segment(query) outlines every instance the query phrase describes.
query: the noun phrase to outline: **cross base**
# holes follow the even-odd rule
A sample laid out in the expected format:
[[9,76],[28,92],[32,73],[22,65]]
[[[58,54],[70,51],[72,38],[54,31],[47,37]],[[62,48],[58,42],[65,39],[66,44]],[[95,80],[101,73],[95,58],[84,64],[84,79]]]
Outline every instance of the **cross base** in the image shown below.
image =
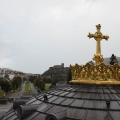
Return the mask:
[[94,60],[96,65],[98,65],[104,61],[103,55],[99,54],[95,54],[93,58],[93,60]]

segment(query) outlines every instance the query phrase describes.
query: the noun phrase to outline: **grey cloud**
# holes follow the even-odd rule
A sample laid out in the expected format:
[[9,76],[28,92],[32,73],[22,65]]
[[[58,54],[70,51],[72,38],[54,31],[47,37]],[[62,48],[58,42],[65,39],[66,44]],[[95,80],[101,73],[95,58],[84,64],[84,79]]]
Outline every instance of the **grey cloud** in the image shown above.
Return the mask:
[[60,64],[64,62],[66,67],[77,62],[79,64],[84,64],[93,58],[94,53],[95,55],[95,50],[96,44],[94,39],[87,38],[88,32],[94,33],[96,30],[95,25],[100,23],[102,26],[101,30],[104,34],[108,34],[111,38],[107,41],[101,41],[102,47],[102,52],[103,56],[109,56],[113,53],[119,56],[119,46],[120,16],[118,12],[120,10],[119,6],[120,2],[119,0],[96,0],[98,1],[90,0],[57,0],[59,1],[53,0],[16,0],[1,0],[0,3],[0,55],[0,66],[22,71],[25,72],[38,73],[42,73],[51,66],[55,64]]

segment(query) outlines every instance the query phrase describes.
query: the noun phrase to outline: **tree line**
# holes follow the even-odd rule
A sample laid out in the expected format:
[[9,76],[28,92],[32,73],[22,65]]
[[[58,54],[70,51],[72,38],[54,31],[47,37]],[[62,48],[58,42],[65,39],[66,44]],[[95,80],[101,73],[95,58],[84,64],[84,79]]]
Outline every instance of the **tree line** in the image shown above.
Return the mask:
[[18,89],[21,85],[22,83],[22,78],[19,76],[13,78],[13,80],[10,80],[7,74],[3,79],[0,80],[0,84],[1,88],[4,92],[9,92],[9,91]]
[[37,88],[38,90],[43,91],[45,88],[45,84],[43,80],[40,76],[36,76],[30,75],[28,80],[34,84]]
[[49,77],[45,77],[37,76],[30,75],[28,80],[34,84],[38,89],[42,91],[43,90],[45,89],[45,83],[50,83],[52,85],[56,85],[57,82],[61,80],[58,78],[52,79],[54,78]]
[[[13,80],[11,80],[10,81],[9,76],[10,75],[6,74],[3,79],[0,80],[0,84],[1,88],[4,92],[9,92],[9,91],[18,89],[21,85],[22,83],[22,78],[19,76],[13,78]],[[33,83],[39,90],[44,90],[45,88],[45,83],[51,83],[52,85],[56,85],[56,83],[60,81],[60,78],[56,78],[46,77],[36,76],[30,75],[28,79],[29,81]],[[71,70],[69,68],[67,83],[69,83],[69,82],[72,78]],[[28,80],[26,79],[24,78],[23,80]]]

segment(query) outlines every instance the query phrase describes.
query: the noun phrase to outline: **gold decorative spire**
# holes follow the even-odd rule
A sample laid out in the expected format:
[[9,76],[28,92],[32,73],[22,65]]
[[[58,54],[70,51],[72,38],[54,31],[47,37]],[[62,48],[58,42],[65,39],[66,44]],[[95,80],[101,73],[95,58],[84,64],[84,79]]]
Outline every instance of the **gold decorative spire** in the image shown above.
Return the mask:
[[96,64],[89,63],[91,62],[84,64],[86,65],[80,65],[76,64],[74,65],[70,65],[70,69],[72,74],[72,81],[71,79],[70,83],[77,84],[88,84],[105,85],[120,85],[120,66],[116,63],[115,63],[112,65],[107,65],[103,63],[103,59],[104,60],[102,55],[101,54],[100,41],[103,39],[108,40],[109,36],[105,35],[104,35],[100,32],[101,26],[99,23],[97,26],[96,24],[97,32],[94,34],[89,33],[88,36],[90,38],[94,38],[96,41],[96,53],[93,58],[93,61],[94,59]]
[[99,23],[97,26],[96,24],[96,28],[97,32],[94,34],[89,33],[88,36],[90,38],[94,38],[96,41],[96,53],[93,58],[93,60],[95,60],[96,65],[101,64],[99,63],[103,62],[104,58],[103,60],[103,55],[101,53],[101,48],[100,41],[103,39],[108,40],[109,36],[105,35],[104,35],[100,32],[101,26]]

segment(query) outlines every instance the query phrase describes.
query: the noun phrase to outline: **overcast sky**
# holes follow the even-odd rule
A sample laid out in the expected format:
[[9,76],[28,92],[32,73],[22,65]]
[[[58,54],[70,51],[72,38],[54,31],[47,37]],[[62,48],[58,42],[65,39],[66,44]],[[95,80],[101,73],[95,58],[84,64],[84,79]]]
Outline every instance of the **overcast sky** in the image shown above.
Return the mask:
[[51,66],[58,65],[64,63],[67,68],[70,64],[74,65],[76,63],[80,64],[84,64],[91,60],[96,51],[96,42],[93,38],[89,39],[87,36],[89,32],[94,33],[97,31],[95,25],[101,24],[101,32],[105,35],[109,35],[109,41],[102,40],[101,45],[102,53],[104,57],[110,57],[113,52],[116,56],[120,56],[120,0],[0,0],[0,68],[10,68],[14,70],[17,70],[29,73],[38,73],[42,74],[45,71]]

